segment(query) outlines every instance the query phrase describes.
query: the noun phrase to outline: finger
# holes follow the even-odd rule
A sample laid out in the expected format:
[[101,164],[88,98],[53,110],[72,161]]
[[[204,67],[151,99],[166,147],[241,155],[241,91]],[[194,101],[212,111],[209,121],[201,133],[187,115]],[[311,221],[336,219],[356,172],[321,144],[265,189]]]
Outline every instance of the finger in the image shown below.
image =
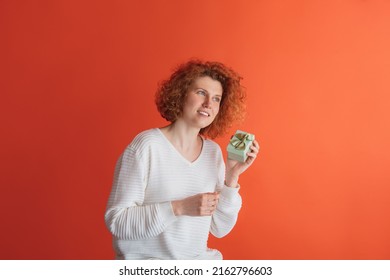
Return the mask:
[[213,206],[208,208],[208,212],[211,214],[213,214],[214,213],[216,209],[216,205]]
[[251,146],[251,148],[250,146],[251,150],[254,150],[258,152],[260,150],[260,146],[259,146],[258,142],[256,142],[254,141]]
[[251,148],[250,146],[251,150],[258,151],[260,150],[260,146],[259,146],[258,142],[256,142],[254,141],[251,146]]
[[204,195],[209,196],[214,196],[218,194],[220,192],[215,191],[217,192],[210,192],[204,193]]
[[215,206],[217,203],[218,202],[217,195],[216,193],[210,193],[204,196],[203,197],[201,201],[201,207],[206,207],[204,208],[211,207],[215,207]]
[[256,155],[259,151],[259,149],[252,145],[250,148],[250,151],[256,153]]
[[213,214],[214,210],[210,207],[205,207],[207,208],[203,208],[201,211],[200,215],[203,216],[211,216]]
[[210,200],[207,205],[207,207],[211,208],[213,210],[217,207],[218,201],[217,199],[213,200]]
[[257,154],[252,153],[248,153],[248,157],[245,163],[249,165],[252,164],[255,159],[256,159],[257,155]]
[[212,193],[208,193],[208,200],[209,200],[213,201],[218,199],[219,195],[219,194],[218,192],[214,192]]
[[210,193],[206,193],[202,194],[202,202],[205,203],[206,203],[212,199],[212,193],[208,192]]
[[256,152],[248,152],[247,155],[249,157],[257,157],[258,153]]

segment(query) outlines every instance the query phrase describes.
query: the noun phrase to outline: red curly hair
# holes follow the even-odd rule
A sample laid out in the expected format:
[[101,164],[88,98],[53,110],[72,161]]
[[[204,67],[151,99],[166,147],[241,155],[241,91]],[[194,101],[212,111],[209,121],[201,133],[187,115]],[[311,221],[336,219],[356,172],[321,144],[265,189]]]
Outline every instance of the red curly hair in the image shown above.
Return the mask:
[[221,83],[223,91],[219,112],[212,123],[208,126],[200,130],[200,134],[213,139],[224,134],[235,121],[242,121],[244,117],[246,92],[240,82],[242,78],[232,69],[219,62],[205,62],[195,59],[179,65],[168,79],[161,82],[157,91],[155,100],[158,110],[163,118],[173,123],[181,116],[184,103],[188,92],[192,84],[197,78],[207,76]]

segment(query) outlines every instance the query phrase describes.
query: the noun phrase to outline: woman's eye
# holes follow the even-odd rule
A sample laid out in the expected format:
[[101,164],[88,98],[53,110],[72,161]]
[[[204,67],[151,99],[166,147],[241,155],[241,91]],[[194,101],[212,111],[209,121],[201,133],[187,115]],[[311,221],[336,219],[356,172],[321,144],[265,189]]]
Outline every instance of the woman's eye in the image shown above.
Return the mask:
[[205,92],[203,91],[198,91],[197,93],[201,95],[205,95]]
[[216,98],[215,96],[214,101],[219,103],[221,100],[221,98],[217,97]]

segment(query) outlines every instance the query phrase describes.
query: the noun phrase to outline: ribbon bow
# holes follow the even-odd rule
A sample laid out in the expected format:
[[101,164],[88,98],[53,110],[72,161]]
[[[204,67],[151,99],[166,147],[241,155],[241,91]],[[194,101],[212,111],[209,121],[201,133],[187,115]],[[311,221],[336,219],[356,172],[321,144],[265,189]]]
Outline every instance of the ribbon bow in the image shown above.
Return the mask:
[[233,137],[230,141],[230,143],[235,149],[240,150],[244,150],[246,147],[246,141],[251,139],[250,135],[243,133],[238,133],[233,136]]

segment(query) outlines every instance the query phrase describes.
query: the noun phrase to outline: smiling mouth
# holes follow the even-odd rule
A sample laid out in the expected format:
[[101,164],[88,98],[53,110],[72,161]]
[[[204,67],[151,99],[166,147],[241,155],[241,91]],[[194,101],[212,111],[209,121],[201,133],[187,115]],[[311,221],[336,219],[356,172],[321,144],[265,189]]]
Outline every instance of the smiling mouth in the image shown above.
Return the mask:
[[210,114],[204,111],[198,110],[197,112],[202,115],[205,116],[209,117],[210,115]]

